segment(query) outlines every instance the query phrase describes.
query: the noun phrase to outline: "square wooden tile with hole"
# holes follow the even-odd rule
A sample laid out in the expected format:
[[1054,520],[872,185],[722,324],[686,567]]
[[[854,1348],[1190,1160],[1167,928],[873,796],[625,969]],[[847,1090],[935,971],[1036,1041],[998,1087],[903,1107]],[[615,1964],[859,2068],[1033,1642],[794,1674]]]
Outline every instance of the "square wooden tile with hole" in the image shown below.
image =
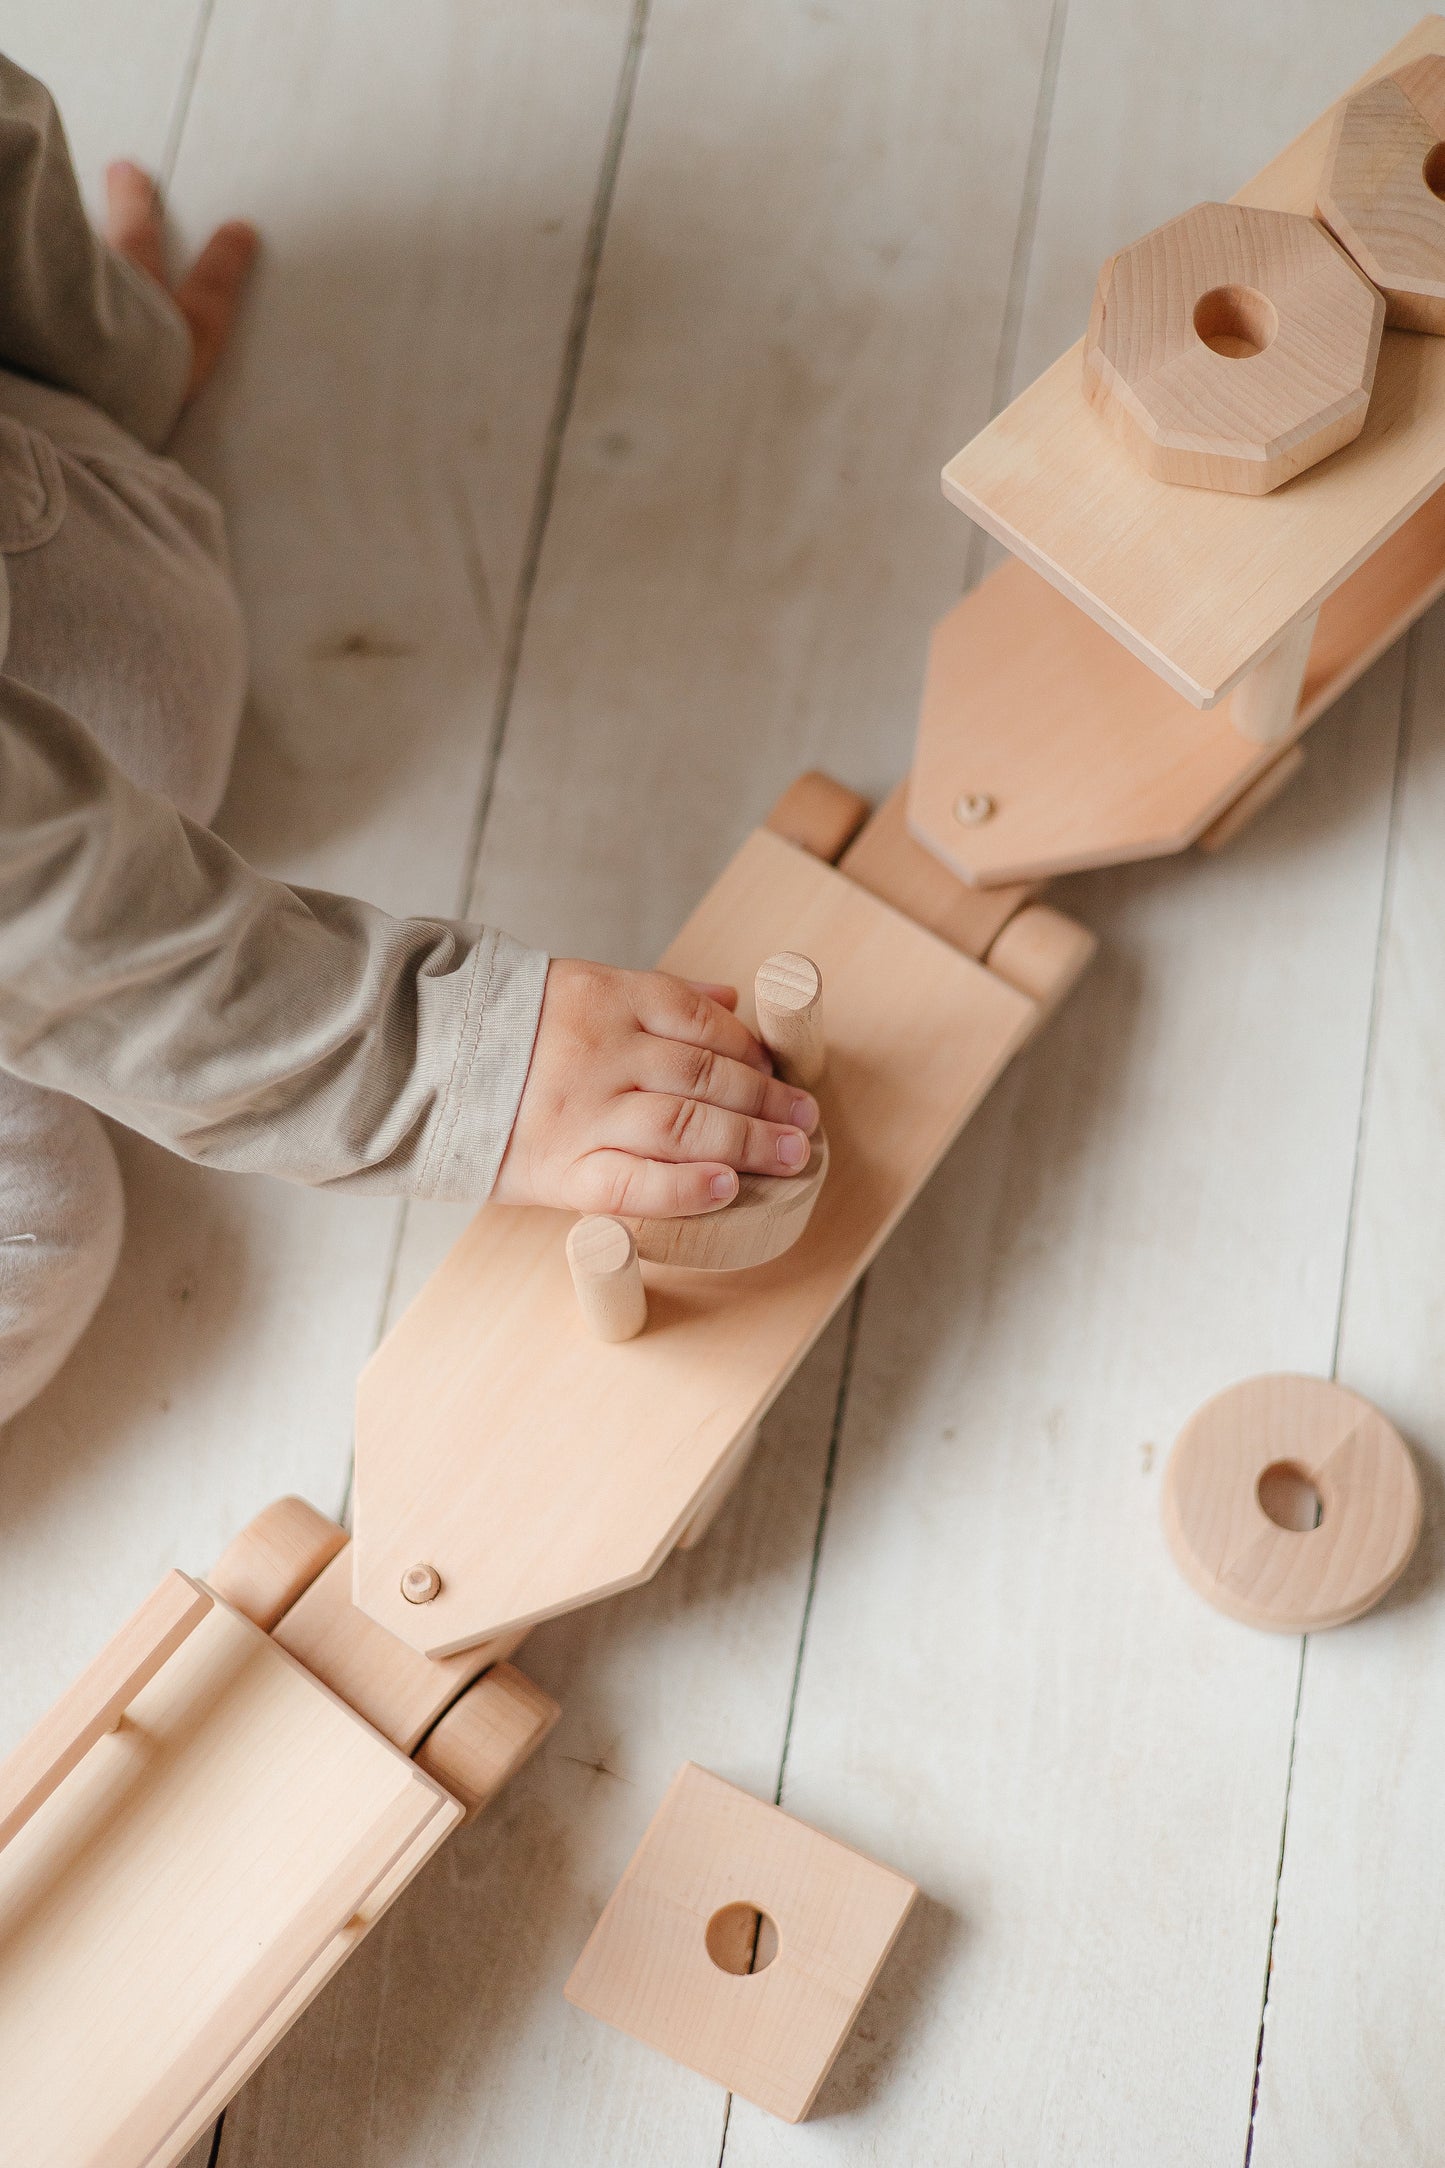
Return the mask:
[[677,1774],[564,1989],[570,2001],[784,2119],[797,2122],[808,2112],[917,1895],[916,1884],[690,1763]]

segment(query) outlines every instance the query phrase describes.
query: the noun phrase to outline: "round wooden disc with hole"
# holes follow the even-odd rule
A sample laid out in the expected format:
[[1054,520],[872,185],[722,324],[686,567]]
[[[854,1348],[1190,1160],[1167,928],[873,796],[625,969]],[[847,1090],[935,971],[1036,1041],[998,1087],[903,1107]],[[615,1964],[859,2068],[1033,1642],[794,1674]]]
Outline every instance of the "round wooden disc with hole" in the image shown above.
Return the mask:
[[810,1219],[828,1171],[829,1147],[821,1126],[812,1134],[810,1160],[801,1175],[777,1177],[743,1175],[733,1202],[715,1211],[692,1217],[629,1220],[639,1256],[650,1262],[713,1271],[738,1270],[758,1266],[783,1254],[799,1240]]
[[1318,1630],[1356,1618],[1376,1603],[1403,1572],[1421,1532],[1422,1502],[1417,1469],[1400,1435],[1372,1404],[1336,1383],[1302,1376],[1270,1375],[1243,1382],[1210,1399],[1187,1423],[1175,1444],[1164,1478],[1162,1509],[1165,1532],[1178,1567],[1200,1594],[1225,1613],[1255,1627],[1293,1633]]

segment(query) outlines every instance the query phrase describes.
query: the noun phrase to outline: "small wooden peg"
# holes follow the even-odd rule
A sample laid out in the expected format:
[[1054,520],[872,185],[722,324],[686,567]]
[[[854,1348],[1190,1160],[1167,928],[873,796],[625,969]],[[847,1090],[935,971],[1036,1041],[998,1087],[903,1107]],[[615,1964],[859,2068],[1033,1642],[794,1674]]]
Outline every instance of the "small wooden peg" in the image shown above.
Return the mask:
[[1234,728],[1242,735],[1258,743],[1271,744],[1287,736],[1294,724],[1319,612],[1313,611],[1300,616],[1262,660],[1239,681],[1230,697],[1229,714]]
[[578,1301],[588,1328],[602,1341],[623,1342],[641,1333],[647,1323],[647,1300],[634,1235],[620,1220],[593,1214],[577,1221],[567,1236],[567,1256]]
[[822,978],[816,963],[796,952],[780,952],[764,962],[755,979],[755,1001],[760,1036],[774,1057],[785,1080],[808,1090],[822,1078],[827,1059],[821,1016]]

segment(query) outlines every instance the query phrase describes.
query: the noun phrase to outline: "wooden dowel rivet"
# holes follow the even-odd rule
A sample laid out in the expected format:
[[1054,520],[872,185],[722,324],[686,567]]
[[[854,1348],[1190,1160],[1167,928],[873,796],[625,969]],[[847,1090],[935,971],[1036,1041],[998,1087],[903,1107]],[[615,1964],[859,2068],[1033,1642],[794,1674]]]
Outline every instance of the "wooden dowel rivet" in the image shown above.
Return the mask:
[[401,1578],[400,1587],[404,1597],[409,1603],[420,1604],[430,1602],[440,1593],[442,1583],[440,1575],[432,1565],[425,1563],[417,1563],[407,1569]]
[[618,1344],[639,1335],[647,1323],[647,1298],[633,1233],[620,1220],[593,1214],[577,1221],[567,1236],[567,1256],[580,1309],[590,1330],[601,1340]]
[[755,1001],[760,1035],[786,1081],[808,1089],[820,1080],[827,1062],[821,1014],[822,978],[815,962],[795,952],[781,952],[764,962],[755,979]]
[[988,820],[996,810],[994,798],[985,793],[967,793],[959,796],[954,802],[953,811],[955,820],[965,826],[979,826]]

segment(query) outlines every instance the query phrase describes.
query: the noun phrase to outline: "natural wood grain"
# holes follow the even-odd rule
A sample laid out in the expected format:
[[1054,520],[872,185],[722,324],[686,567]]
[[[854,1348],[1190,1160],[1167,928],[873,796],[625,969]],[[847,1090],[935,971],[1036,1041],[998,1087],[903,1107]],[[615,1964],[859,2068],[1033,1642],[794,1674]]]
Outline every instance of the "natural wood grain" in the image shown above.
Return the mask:
[[1272,745],[1287,739],[1293,734],[1319,613],[1311,611],[1300,618],[1258,664],[1235,686],[1228,705],[1229,721],[1238,732],[1256,744]]
[[[680,1770],[566,1984],[568,2001],[637,2037],[791,2123],[806,2116],[918,1893],[914,1883],[692,1764]],[[762,1941],[751,1960],[752,1920],[762,1912],[775,1928],[771,1959]],[[737,1916],[747,1946],[726,1947],[728,1921],[712,1924],[729,1910]]]
[[1445,1161],[1438,1149],[1445,1013],[1436,966],[1445,900],[1445,618],[1434,612],[1412,643],[1408,750],[1397,782],[1393,860],[1350,1241],[1350,1274],[1341,1317],[1337,1374],[1388,1412],[1409,1443],[1426,1491],[1425,1529],[1415,1563],[1385,1603],[1354,1627],[1309,1641],[1304,1655],[1254,2136],[1256,2167],[1417,2168],[1445,2124],[1445,2067],[1424,2045],[1441,2012],[1441,1899],[1428,1863],[1438,1846],[1445,1713],[1445,1584],[1441,1546],[1445,1416],[1440,1389],[1440,1288],[1445,1282]]
[[[1164,1482],[1162,1509],[1165,1532],[1180,1572],[1217,1608],[1250,1625],[1288,1633],[1310,1632],[1352,1620],[1376,1604],[1407,1566],[1419,1536],[1422,1509],[1419,1479],[1403,1440],[1376,1408],[1339,1385],[1322,1379],[1276,1375],[1252,1379],[1216,1395],[1187,1422],[1173,1448]],[[1310,1504],[1302,1524],[1271,1509],[1270,1480],[1278,1474],[1286,1505],[1291,1487]]]
[[676,1548],[683,1552],[690,1551],[703,1541],[741,1478],[758,1444],[760,1432],[757,1428],[741,1436],[719,1466],[710,1483],[696,1503],[692,1516],[678,1536]]
[[[1092,427],[1083,393],[1081,348],[1073,347],[948,464],[944,486],[951,499],[1079,604],[1190,701],[1206,706],[1222,698],[1293,620],[1319,604],[1445,480],[1445,349],[1434,341],[1385,332],[1365,427],[1348,454],[1313,469],[1287,489],[1259,500],[1212,492],[1187,496],[1147,474],[1107,432]],[[1236,203],[1310,213],[1334,115],[1333,107],[1237,194]],[[1369,80],[1427,52],[1445,52],[1445,22],[1430,16],[1369,71]]]
[[353,1565],[347,1547],[339,1553],[273,1629],[273,1639],[393,1744],[408,1754],[441,1713],[482,1669],[510,1653],[515,1640],[484,1644],[453,1657],[428,1658],[381,1627],[352,1602]]
[[414,1754],[417,1765],[463,1804],[469,1820],[489,1805],[546,1738],[562,1713],[558,1704],[511,1664],[500,1661],[469,1687],[438,1721]]
[[774,803],[762,825],[774,833],[830,863],[836,863],[871,814],[870,801],[820,770],[809,770],[789,785]]
[[1097,952],[1097,939],[1087,928],[1045,903],[1029,904],[1010,919],[990,947],[986,959],[988,969],[1029,996],[1038,1005],[1040,1023],[1047,1019],[1077,984]]
[[981,959],[1004,924],[1020,907],[1040,893],[1037,884],[998,886],[983,890],[966,887],[935,853],[924,848],[908,831],[904,817],[909,786],[906,778],[895,787],[840,860],[841,868],[856,882],[967,953]]
[[1430,180],[1442,170],[1434,157],[1445,130],[1445,59],[1431,55],[1418,59],[1342,103],[1330,138],[1316,196],[1317,213],[1386,298],[1386,321],[1394,327],[1438,335],[1445,330],[1445,206]]
[[1166,482],[1254,495],[1270,492],[1358,437],[1368,406],[1385,314],[1381,298],[1342,247],[1309,216],[1208,202],[1196,206],[1118,252],[1101,270],[1083,348],[1084,396],[1151,476]]
[[637,1242],[630,1227],[622,1221],[599,1215],[589,1215],[576,1221],[566,1234],[566,1254],[577,1304],[587,1330],[601,1342],[615,1344],[633,1339],[645,1329],[648,1316],[647,1297],[640,1268]]
[[786,1081],[810,1089],[820,1083],[828,1063],[822,1003],[823,981],[814,960],[792,951],[782,951],[761,963],[754,978],[754,1008],[759,1036],[773,1057],[776,1070]]
[[179,1572],[172,1572],[0,1766],[0,1850],[8,1844],[105,1734],[113,1732],[135,1695],[163,1666],[209,1610],[212,1599],[206,1591]]
[[0,1855],[0,2060],[9,2075],[0,2095],[0,2153],[45,2168],[103,2159],[117,2168],[177,2157],[194,2136],[219,2072],[237,2063],[276,2009],[395,1865],[423,1839],[430,1850],[460,1818],[460,1808],[236,1613],[204,1597],[205,1615],[132,1701],[122,1730],[102,1740]]
[[1209,856],[1227,847],[1254,822],[1297,777],[1304,767],[1305,755],[1300,745],[1292,745],[1213,822],[1198,839],[1196,848]]
[[231,1541],[206,1576],[209,1587],[264,1631],[269,1631],[348,1542],[346,1531],[300,1497],[282,1498],[265,1507]]
[[810,1159],[798,1175],[772,1177],[746,1174],[740,1177],[738,1192],[730,1204],[719,1211],[691,1217],[631,1221],[639,1255],[650,1262],[711,1271],[733,1271],[753,1268],[785,1254],[801,1237],[811,1217],[829,1170],[830,1152],[825,1128],[820,1125],[810,1136]]
[[[1202,715],[1027,567],[1009,561],[943,619],[932,643],[908,806],[909,823],[930,851],[998,894],[998,884],[1183,849],[1274,764],[1278,748],[1254,743],[1233,727],[1230,708]],[[1297,737],[1307,730],[1445,588],[1445,490],[1429,501],[1323,604],[1315,631],[1292,729]],[[959,795],[981,789],[994,800],[994,811],[982,825],[963,826],[953,813]]]
[[[744,1275],[705,1275],[654,1267],[648,1288],[650,1330],[624,1350],[605,1348],[579,1331],[555,1213],[486,1207],[384,1343],[362,1377],[357,1401],[356,1599],[394,1634],[440,1654],[644,1580],[668,1553],[721,1459],[769,1404],[1033,1022],[1034,1004],[810,855],[761,830],[742,848],[663,958],[665,969],[744,985],[785,934],[807,946],[830,989],[830,1069],[822,1100],[832,1160],[804,1237],[783,1257]],[[419,1556],[435,1563],[444,1584],[435,1603],[407,1607],[397,1593],[398,1574]]]

